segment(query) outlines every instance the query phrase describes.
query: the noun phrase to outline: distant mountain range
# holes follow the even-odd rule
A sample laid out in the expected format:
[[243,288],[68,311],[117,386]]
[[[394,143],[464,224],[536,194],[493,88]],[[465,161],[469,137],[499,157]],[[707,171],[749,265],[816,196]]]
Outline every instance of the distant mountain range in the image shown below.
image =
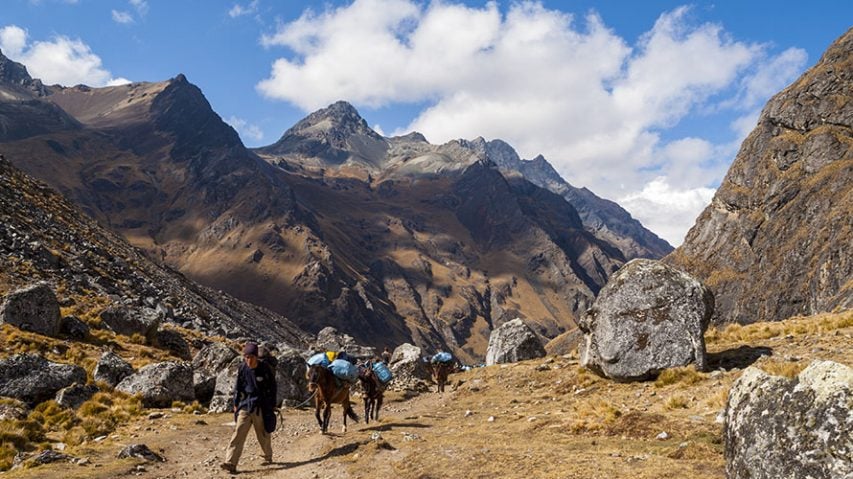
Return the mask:
[[[284,315],[310,333],[331,325],[377,347],[410,340],[431,350],[448,348],[467,361],[483,358],[490,330],[519,316],[547,340],[570,330],[612,273],[633,257],[661,258],[673,249],[614,203],[566,183],[543,157],[523,161],[511,146],[499,140],[455,140],[442,145],[429,144],[419,132],[389,139],[373,131],[350,104],[339,102],[306,116],[272,145],[252,150],[245,148],[234,131],[211,108],[201,91],[182,75],[168,81],[101,88],[46,86],[28,76],[24,67],[0,56],[0,151],[21,169],[51,185],[106,227],[118,233],[151,258],[203,284]],[[699,223],[681,249],[669,257],[718,288],[719,317],[729,319],[732,302],[727,295],[760,270],[742,268],[734,275],[707,258],[725,254],[729,238],[700,243],[697,238],[713,238]],[[848,102],[830,135],[845,148],[849,143]],[[732,172],[711,208],[715,211],[733,182]],[[841,179],[849,173],[849,147],[841,160]],[[774,119],[770,136],[789,139]],[[768,235],[766,258],[775,251]],[[734,246],[751,240],[731,237]],[[774,109],[789,109],[786,99]],[[721,277],[740,279],[727,284]],[[748,204],[765,204],[755,197]]]

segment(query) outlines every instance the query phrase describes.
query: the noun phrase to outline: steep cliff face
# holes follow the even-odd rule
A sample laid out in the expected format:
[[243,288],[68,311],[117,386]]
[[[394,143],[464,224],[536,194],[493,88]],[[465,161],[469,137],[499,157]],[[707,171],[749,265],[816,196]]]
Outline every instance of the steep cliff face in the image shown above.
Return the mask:
[[792,315],[809,314],[853,306],[853,258],[850,246],[853,242],[853,70],[853,30],[849,30],[830,47],[817,64],[791,85],[771,99],[762,112],[758,125],[745,141],[711,204],[700,216],[681,247],[665,259],[700,277],[714,291],[717,307],[714,321],[746,323],[784,319]]

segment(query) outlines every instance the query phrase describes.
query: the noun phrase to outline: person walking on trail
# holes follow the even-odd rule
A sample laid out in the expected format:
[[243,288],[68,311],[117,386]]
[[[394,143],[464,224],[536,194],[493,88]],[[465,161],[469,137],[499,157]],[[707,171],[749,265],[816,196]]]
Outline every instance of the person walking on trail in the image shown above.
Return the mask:
[[387,346],[386,346],[383,351],[381,355],[382,360],[386,365],[390,365],[392,356],[392,354]]
[[257,344],[250,342],[243,347],[244,363],[240,365],[237,376],[237,380],[234,393],[234,411],[236,422],[236,427],[228,446],[226,460],[221,464],[221,468],[230,473],[235,474],[237,465],[242,454],[244,444],[250,428],[254,428],[256,435],[264,456],[264,465],[272,464],[272,457],[271,434],[275,428],[275,423],[265,425],[265,418],[274,417],[274,409],[276,405],[276,385],[275,374],[267,364],[259,360]]

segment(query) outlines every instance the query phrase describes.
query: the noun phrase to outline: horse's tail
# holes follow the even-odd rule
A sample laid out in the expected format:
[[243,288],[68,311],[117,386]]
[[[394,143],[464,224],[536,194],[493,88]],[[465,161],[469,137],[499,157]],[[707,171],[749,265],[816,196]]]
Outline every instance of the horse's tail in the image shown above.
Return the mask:
[[356,413],[352,408],[351,406],[347,406],[346,415],[354,421],[359,423],[359,417]]

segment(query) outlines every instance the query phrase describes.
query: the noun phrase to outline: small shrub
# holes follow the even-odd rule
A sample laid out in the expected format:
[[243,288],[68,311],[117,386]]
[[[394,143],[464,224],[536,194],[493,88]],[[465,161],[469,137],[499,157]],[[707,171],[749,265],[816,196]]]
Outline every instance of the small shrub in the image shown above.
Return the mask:
[[689,408],[689,401],[686,397],[678,395],[673,395],[666,401],[665,406],[666,408],[671,410],[678,409],[684,409]]
[[796,377],[806,366],[806,362],[775,362],[777,361],[769,362],[769,361],[759,365],[760,369],[771,375],[792,378]]
[[697,371],[694,366],[685,366],[687,367],[682,367],[667,369],[660,373],[654,384],[658,388],[678,383],[685,385],[692,385],[705,379],[705,375]]

